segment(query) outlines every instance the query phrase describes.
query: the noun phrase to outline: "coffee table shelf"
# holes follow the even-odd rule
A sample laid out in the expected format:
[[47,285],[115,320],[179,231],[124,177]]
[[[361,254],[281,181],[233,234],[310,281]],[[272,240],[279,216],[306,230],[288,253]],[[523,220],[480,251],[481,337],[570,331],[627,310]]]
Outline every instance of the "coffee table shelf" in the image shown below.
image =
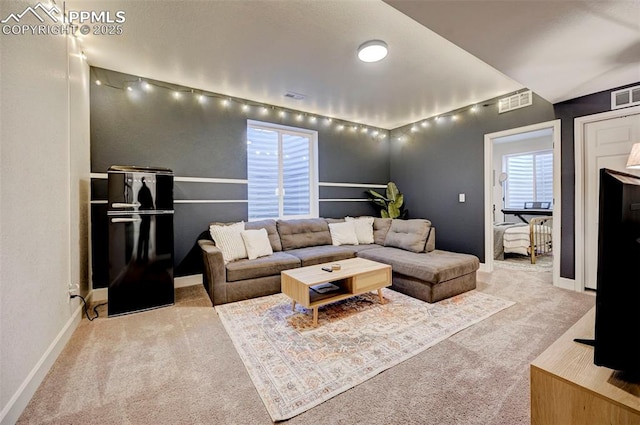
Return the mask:
[[[293,300],[291,309],[295,309],[296,302],[307,308],[313,309],[313,324],[317,327],[318,308],[323,305],[349,298],[353,296],[372,291],[377,291],[381,303],[385,302],[382,296],[381,288],[391,286],[391,266],[360,258],[355,258],[340,261],[341,269],[329,273],[321,269],[333,263],[322,264],[287,270],[281,273],[281,280],[282,292]],[[328,282],[336,284],[341,289],[321,294],[311,289],[311,287]]]

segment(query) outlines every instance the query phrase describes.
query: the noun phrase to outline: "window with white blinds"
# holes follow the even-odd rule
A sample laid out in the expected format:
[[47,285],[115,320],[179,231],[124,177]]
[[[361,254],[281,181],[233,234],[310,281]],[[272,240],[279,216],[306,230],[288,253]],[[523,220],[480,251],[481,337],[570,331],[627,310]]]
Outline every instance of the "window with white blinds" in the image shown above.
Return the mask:
[[249,121],[247,128],[247,164],[248,186],[248,220],[256,220],[270,218],[306,218],[318,216],[318,193],[316,152],[317,148],[317,132],[255,121]]
[[525,202],[537,201],[553,203],[553,153],[550,149],[523,154],[507,155],[503,157],[503,168],[508,176],[505,187],[505,203],[507,208],[513,208],[520,209],[524,208]]

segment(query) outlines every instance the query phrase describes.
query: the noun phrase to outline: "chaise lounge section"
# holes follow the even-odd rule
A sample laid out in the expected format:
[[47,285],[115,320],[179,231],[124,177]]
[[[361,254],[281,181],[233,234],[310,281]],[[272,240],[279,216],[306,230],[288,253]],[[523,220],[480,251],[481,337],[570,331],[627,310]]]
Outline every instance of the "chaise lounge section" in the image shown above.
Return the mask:
[[[280,292],[280,274],[283,270],[325,263],[336,262],[356,256],[392,265],[392,289],[422,300],[431,303],[474,289],[476,285],[476,272],[479,267],[479,259],[472,255],[449,252],[435,249],[435,229],[427,219],[405,220],[367,217],[350,221],[366,220],[370,227],[371,236],[351,244],[339,244],[336,223],[345,223],[345,219],[332,219],[266,220],[243,223],[246,230],[266,229],[272,254],[252,259],[245,258],[225,263],[222,252],[212,239],[202,239],[198,241],[202,251],[204,266],[203,276],[205,287],[214,305],[228,303],[272,294]],[[360,230],[367,228],[365,222],[359,221]],[[213,223],[212,226],[219,226],[225,223]]]

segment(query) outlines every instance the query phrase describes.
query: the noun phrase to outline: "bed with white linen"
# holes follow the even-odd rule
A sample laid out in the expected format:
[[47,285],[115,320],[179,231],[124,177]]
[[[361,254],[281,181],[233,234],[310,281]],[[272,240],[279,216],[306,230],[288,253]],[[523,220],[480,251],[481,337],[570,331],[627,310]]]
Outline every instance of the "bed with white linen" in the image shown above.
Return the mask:
[[531,257],[531,263],[535,264],[537,255],[538,256],[552,253],[552,227],[553,225],[551,216],[533,217],[528,224],[524,223],[512,224],[514,223],[502,223],[494,225],[494,259],[504,259],[504,254],[512,253]]

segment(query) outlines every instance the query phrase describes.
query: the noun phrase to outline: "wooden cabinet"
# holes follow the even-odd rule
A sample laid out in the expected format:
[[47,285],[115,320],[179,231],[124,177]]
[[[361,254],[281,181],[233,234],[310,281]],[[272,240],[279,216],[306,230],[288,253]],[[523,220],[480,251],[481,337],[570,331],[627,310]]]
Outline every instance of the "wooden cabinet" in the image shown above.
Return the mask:
[[593,347],[573,342],[574,338],[594,338],[595,307],[593,308],[561,337],[537,358],[531,363],[531,425],[583,425],[587,424],[600,425],[640,425],[640,384],[622,381],[616,371],[606,368],[593,365]]

